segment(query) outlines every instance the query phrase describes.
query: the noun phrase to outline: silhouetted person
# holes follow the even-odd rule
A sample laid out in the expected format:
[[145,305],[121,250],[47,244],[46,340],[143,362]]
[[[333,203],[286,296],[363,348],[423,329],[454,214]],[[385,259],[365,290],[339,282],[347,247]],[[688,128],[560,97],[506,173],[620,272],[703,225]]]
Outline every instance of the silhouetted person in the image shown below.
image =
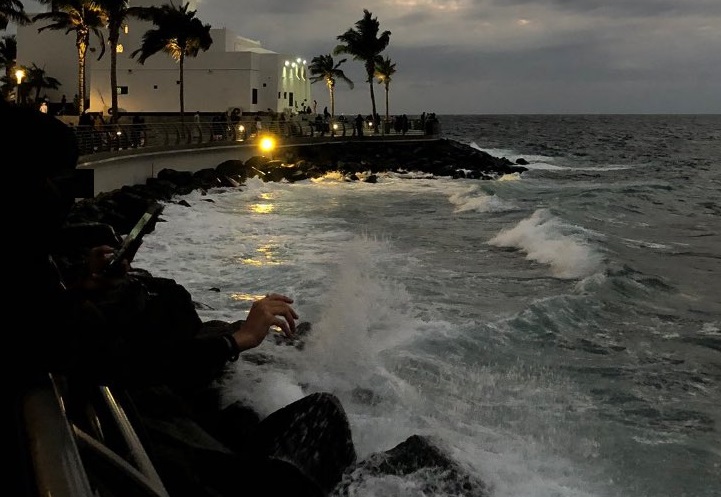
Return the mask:
[[363,116],[360,113],[356,116],[355,121],[355,127],[356,133],[358,137],[362,137],[363,135],[364,120]]

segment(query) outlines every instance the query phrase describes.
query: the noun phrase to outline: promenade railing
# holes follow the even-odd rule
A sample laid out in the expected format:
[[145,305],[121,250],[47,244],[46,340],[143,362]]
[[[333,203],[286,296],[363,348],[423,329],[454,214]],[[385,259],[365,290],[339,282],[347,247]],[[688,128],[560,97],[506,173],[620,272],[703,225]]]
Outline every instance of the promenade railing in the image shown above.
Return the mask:
[[[347,137],[359,137],[354,123],[340,118],[332,122],[318,121],[311,119],[294,119],[289,121],[275,120],[262,120],[259,128],[255,120],[242,120],[235,122],[220,121],[180,122],[173,121],[132,124],[97,124],[92,126],[80,125],[73,127],[79,142],[81,155],[142,148],[173,147],[198,144],[252,142],[264,133],[271,133],[291,143],[310,141],[320,138],[329,139]],[[363,123],[363,136],[392,137],[435,135],[441,133],[438,121],[422,121],[418,119],[409,119],[407,130],[396,129],[392,122],[382,122],[380,128],[376,130],[373,122],[367,121]]]

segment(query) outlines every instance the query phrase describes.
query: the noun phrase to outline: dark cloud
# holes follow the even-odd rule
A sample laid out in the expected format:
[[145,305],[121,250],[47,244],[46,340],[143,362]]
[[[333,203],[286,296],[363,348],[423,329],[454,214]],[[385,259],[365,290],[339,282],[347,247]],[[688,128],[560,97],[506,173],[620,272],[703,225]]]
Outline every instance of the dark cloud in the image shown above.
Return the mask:
[[596,14],[612,17],[641,17],[646,18],[661,17],[673,15],[721,15],[721,3],[717,0],[495,0],[496,5],[501,7],[525,5],[534,7],[545,6],[562,10],[568,12],[591,15]]
[[337,2],[326,0],[245,0],[241,1],[236,0],[200,0],[198,3],[198,10],[212,10],[219,13],[232,13],[234,17],[238,15],[250,18],[260,15],[267,14],[283,15],[294,14],[306,16],[315,12],[322,13],[337,6]]
[[[306,58],[331,53],[337,42],[336,36],[355,25],[367,7],[380,22],[380,29],[393,32],[386,53],[398,66],[391,85],[391,106],[396,112],[417,113],[423,110],[451,113],[578,112],[721,112],[718,89],[721,78],[721,0],[397,0],[367,0],[363,5],[346,0],[198,0],[198,17],[216,27],[226,27],[242,36],[260,41],[265,48]],[[353,91],[340,84],[337,90],[337,108],[344,113],[370,112],[368,83],[361,63],[349,59],[343,69],[356,85]],[[321,83],[311,86],[319,103],[328,101],[327,91]],[[383,104],[383,87],[375,84],[377,103]]]

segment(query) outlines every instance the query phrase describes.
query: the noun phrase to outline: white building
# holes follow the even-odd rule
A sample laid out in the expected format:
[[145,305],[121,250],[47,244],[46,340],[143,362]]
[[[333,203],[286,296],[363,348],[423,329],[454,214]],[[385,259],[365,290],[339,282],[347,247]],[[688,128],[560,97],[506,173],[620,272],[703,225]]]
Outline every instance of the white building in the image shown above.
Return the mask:
[[[312,100],[306,60],[296,54],[282,54],[263,48],[260,42],[239,36],[226,28],[211,29],[212,45],[208,51],[199,53],[197,57],[186,57],[184,65],[185,113],[204,112],[225,112],[236,107],[245,113],[265,112],[269,109],[275,112],[297,112],[310,104]],[[162,51],[150,57],[142,65],[130,55],[141,46],[143,33],[153,28],[152,23],[129,18],[127,28],[120,35],[117,65],[117,81],[118,105],[121,112],[164,113],[179,112],[179,64]],[[63,94],[70,104],[78,89],[78,66],[74,31],[66,35],[64,30],[45,30],[39,34],[37,29],[50,21],[40,21],[27,26],[17,26],[18,64],[29,67],[34,64],[44,69],[47,75],[57,78],[63,85],[57,90],[47,90],[47,96],[51,102],[60,102]],[[98,61],[99,49],[87,53],[86,97],[90,102],[89,111],[107,113],[111,105],[110,86],[110,56],[106,45],[106,54]],[[160,5],[166,1],[140,0],[131,5]],[[93,36],[91,43],[97,45],[97,38]]]

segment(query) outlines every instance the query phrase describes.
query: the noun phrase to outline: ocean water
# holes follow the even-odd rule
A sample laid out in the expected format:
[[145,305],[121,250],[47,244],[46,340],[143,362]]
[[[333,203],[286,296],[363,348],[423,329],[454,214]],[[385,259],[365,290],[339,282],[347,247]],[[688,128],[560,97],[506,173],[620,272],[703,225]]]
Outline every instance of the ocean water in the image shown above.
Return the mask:
[[[303,348],[278,344],[273,333],[258,348],[243,355],[226,387],[227,402],[240,399],[266,414],[313,391],[332,391],[343,401],[360,457],[391,448],[413,434],[429,435],[471,473],[487,482],[494,497],[721,497],[721,115],[690,116],[440,116],[444,136],[509,159],[526,158],[530,171],[493,181],[382,175],[377,184],[344,181],[336,175],[294,184],[250,180],[242,187],[187,195],[190,207],[168,203],[161,222],[141,247],[134,265],[180,281],[193,295],[205,320],[244,318],[252,301],[272,291],[292,296],[301,319],[313,325]],[[389,476],[366,479],[351,486],[351,496],[423,496],[424,473],[401,479]]]

